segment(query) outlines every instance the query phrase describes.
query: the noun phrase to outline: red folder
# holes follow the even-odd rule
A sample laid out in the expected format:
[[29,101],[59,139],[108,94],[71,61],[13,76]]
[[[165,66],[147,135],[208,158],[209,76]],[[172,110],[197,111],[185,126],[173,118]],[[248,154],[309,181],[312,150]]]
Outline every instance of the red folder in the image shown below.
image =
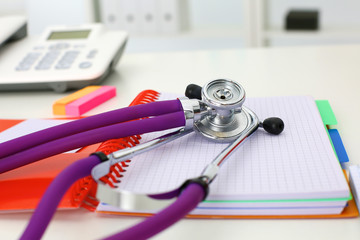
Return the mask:
[[[70,164],[78,160],[88,156],[92,153],[97,151],[101,151],[107,154],[120,149],[133,146],[139,143],[138,140],[141,136],[135,136],[127,138],[115,139],[85,147],[75,153],[65,153],[53,156],[42,160],[13,170],[0,175],[0,211],[15,211],[34,210],[48,186],[57,175]],[[94,212],[98,203],[95,197],[97,185],[90,175],[76,182],[67,192],[64,196],[58,207],[61,209],[69,209],[83,207]],[[151,90],[145,90],[138,94],[136,98],[131,102],[130,106],[155,101],[159,94],[155,91]],[[0,133],[5,130],[25,120],[18,120],[0,119]],[[105,182],[112,182],[107,179],[113,177],[109,174],[104,176],[101,180]],[[118,171],[119,168],[113,166],[111,170]],[[124,167],[128,166],[124,163]],[[121,175],[117,174],[118,178]]]
[[[76,153],[67,153],[56,155],[40,161],[13,170],[0,175],[0,211],[25,211],[35,209],[41,197],[53,179],[65,168],[72,163],[87,156],[96,150],[99,144],[97,144],[85,148]],[[96,183],[89,177],[77,181],[67,192],[59,205],[59,208],[64,209],[78,208],[82,206],[87,208],[90,210],[95,210],[97,203],[91,195],[96,188]],[[0,120],[0,131],[3,131],[23,121],[24,120]]]

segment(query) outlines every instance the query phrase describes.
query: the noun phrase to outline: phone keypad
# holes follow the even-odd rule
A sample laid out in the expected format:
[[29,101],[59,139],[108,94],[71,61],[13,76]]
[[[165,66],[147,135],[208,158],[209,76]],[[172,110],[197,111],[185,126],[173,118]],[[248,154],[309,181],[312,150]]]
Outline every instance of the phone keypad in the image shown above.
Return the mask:
[[51,51],[47,53],[46,53],[42,59],[40,61],[35,68],[37,70],[45,70],[50,69],[53,64],[60,54],[60,52],[58,51]]
[[[58,70],[62,70],[71,68],[78,57],[83,50],[84,52],[85,45],[71,45],[67,43],[62,42],[51,45],[47,47],[43,46],[38,46],[34,47],[32,52],[28,53],[16,67],[15,70],[18,71],[25,71],[29,70],[34,67],[35,70],[43,71],[48,70],[53,68]],[[81,69],[86,69],[92,67],[92,61],[96,56],[99,50],[95,49],[91,49],[85,56],[85,59],[76,66]]]
[[21,62],[20,62],[16,68],[17,71],[25,71],[30,69],[41,54],[42,53],[32,52],[30,53],[28,53]]
[[84,69],[88,68],[92,66],[92,63],[88,61],[84,61],[86,62],[82,62],[79,64],[79,68]]
[[90,51],[87,56],[88,59],[91,59],[95,57],[97,53],[97,51],[98,50],[94,49]]
[[79,54],[81,52],[77,51],[68,51],[64,53],[64,54],[55,67],[57,69],[66,69],[70,68],[72,64],[76,58]]

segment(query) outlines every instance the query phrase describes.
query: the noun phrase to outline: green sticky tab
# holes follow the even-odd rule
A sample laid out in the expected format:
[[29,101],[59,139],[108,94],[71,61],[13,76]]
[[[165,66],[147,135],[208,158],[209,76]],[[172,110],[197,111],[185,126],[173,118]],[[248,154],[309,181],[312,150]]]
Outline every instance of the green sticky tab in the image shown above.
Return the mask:
[[315,101],[321,116],[322,120],[325,125],[336,125],[337,123],[337,121],[333,111],[328,101],[329,100],[317,100]]

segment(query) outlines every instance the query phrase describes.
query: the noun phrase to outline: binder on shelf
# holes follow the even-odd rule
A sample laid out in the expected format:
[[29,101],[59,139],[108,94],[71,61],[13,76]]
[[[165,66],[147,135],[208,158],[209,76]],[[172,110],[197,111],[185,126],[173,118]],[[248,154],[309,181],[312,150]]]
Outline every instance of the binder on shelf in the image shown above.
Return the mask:
[[187,1],[183,0],[157,0],[159,4],[159,16],[160,32],[166,34],[173,34],[179,32],[188,28],[188,10]]
[[143,34],[155,34],[159,33],[159,23],[160,17],[157,13],[157,0],[139,0],[140,4],[139,9],[139,18],[140,32]]
[[169,34],[173,34],[188,29],[189,13],[187,0],[100,0],[101,20],[109,29],[119,29],[127,31],[131,34],[140,35]]
[[139,0],[100,0],[100,6],[101,20],[107,28],[112,29],[118,29],[126,31],[130,34],[136,34],[140,32],[140,13],[139,8],[140,10]]
[[112,30],[116,30],[121,29],[121,25],[120,20],[121,22],[119,11],[121,11],[120,2],[119,0],[100,0],[99,3],[100,13],[101,17],[101,21],[108,29]]
[[[222,170],[217,178],[218,182],[227,184],[212,183],[208,199],[203,202],[191,213],[186,217],[193,218],[334,218],[342,218],[355,217],[359,214],[349,188],[346,177],[339,164],[336,153],[337,143],[332,143],[327,129],[336,122],[335,116],[330,108],[322,108],[323,101],[315,101],[309,97],[248,98],[246,105],[262,117],[279,114],[283,116],[289,114],[294,116],[285,117],[285,128],[284,137],[288,140],[297,141],[306,136],[307,144],[303,140],[292,145],[306,144],[301,147],[291,149],[291,144],[284,144],[281,139],[266,137],[266,133],[258,132],[238,151],[242,152],[249,147],[249,151],[240,154],[237,160],[261,158],[269,160],[266,164],[269,171],[265,173],[257,161],[236,163],[236,159],[230,159],[227,163],[233,163],[226,170]],[[178,177],[178,172],[185,174],[179,183],[188,178],[186,174],[196,167],[192,161],[202,161],[204,156],[199,152],[207,152],[206,158],[210,157],[209,153],[214,146],[190,134],[187,138],[161,147],[161,149],[155,150],[136,157],[122,166],[113,167],[104,182],[119,189],[148,193],[160,192],[174,188],[178,185],[170,183],[169,176],[173,179]],[[132,212],[110,206],[101,202],[96,211],[100,213],[142,216],[149,216],[154,213],[150,211]],[[277,151],[274,144],[279,148],[289,148],[288,151],[300,151],[303,146],[304,153],[282,151],[270,157],[285,155],[301,154],[296,165],[291,167],[291,160],[282,158],[277,161],[269,159],[269,153]],[[276,188],[275,183],[279,187],[272,195],[268,192],[264,195],[252,193],[249,189],[261,186],[263,180],[274,183],[270,188]],[[328,150],[320,150],[316,157],[316,161],[307,155],[311,149],[304,149],[319,144]],[[184,144],[191,148],[195,145],[205,151],[194,151],[185,157],[184,152],[189,151]],[[236,183],[243,191],[249,191],[247,194],[237,194],[232,192]],[[219,194],[219,187],[228,188],[231,193],[222,192],[223,195]],[[250,182],[253,186],[239,186],[239,176],[246,185]],[[142,141],[151,138],[152,134],[144,134]],[[289,185],[287,190],[280,188],[284,186],[280,181],[285,182]],[[134,177],[139,177],[142,181],[137,185],[134,181]],[[334,178],[339,187],[331,188]],[[181,165],[182,160],[186,161],[186,172]],[[194,159],[186,158],[191,154],[196,155]],[[323,158],[320,154],[328,154],[332,156]],[[306,129],[313,124],[315,124],[316,128]],[[167,98],[160,94],[159,99],[162,100]],[[300,171],[289,172],[296,167]],[[300,180],[299,174],[304,174],[304,178]],[[198,165],[206,166],[206,161]],[[250,164],[252,171],[242,172],[249,169]],[[298,125],[300,121],[304,121],[303,125]],[[282,172],[280,168],[289,168]],[[258,151],[259,147],[266,150]],[[306,189],[303,191],[297,191],[302,188]],[[259,174],[256,174],[255,170],[259,170]],[[222,149],[225,145],[216,148]],[[256,134],[261,135],[257,139]],[[299,109],[294,110],[294,106]],[[315,139],[311,139],[312,134]],[[147,173],[143,173],[145,168]],[[151,182],[147,177],[151,177]],[[301,181],[305,181],[302,186]],[[269,198],[265,198],[267,193]],[[295,130],[286,130],[290,128]]]

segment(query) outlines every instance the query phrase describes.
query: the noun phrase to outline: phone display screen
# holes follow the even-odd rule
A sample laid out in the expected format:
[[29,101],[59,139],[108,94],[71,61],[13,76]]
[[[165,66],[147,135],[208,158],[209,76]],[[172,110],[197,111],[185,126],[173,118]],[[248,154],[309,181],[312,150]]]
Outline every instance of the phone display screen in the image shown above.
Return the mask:
[[50,33],[50,34],[47,40],[55,40],[72,39],[84,39],[88,38],[89,34],[90,34],[91,30],[82,30],[78,31],[58,31]]

